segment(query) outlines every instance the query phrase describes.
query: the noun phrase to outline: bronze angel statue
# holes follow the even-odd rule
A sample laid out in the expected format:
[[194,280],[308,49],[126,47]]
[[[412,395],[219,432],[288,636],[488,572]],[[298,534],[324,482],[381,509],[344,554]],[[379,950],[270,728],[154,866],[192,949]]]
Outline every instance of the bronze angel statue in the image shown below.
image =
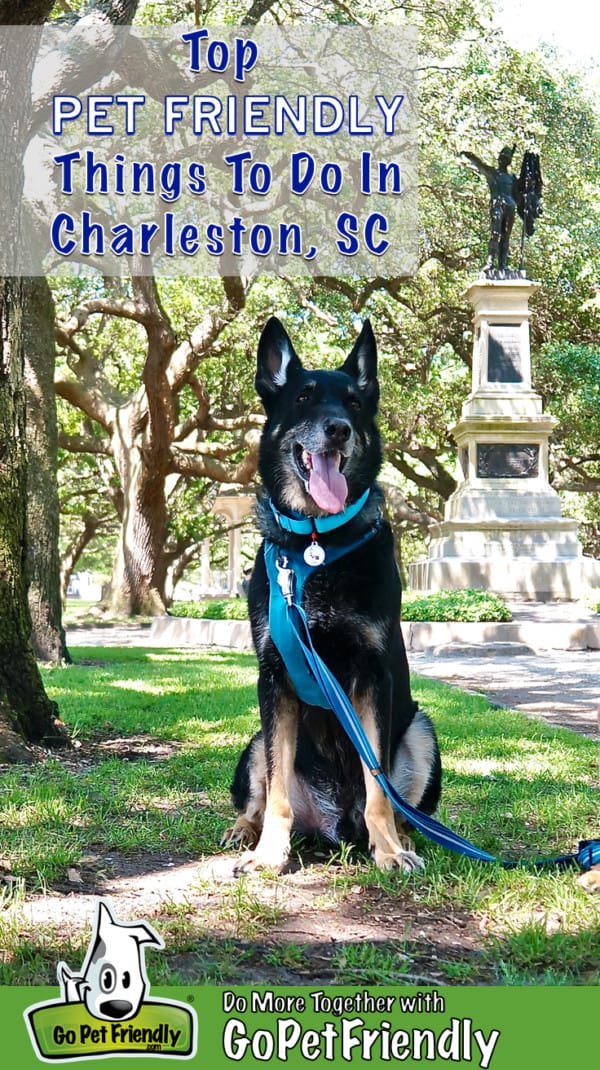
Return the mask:
[[505,273],[508,268],[509,245],[516,211],[523,222],[521,247],[520,270],[523,266],[524,238],[534,233],[534,221],[541,214],[542,208],[541,202],[543,185],[538,154],[525,152],[518,178],[509,171],[516,148],[505,146],[499,154],[497,167],[487,164],[472,152],[461,153],[486,179],[490,192],[490,215],[491,235],[488,247],[488,257],[483,270],[487,275],[493,271],[496,263],[499,271]]

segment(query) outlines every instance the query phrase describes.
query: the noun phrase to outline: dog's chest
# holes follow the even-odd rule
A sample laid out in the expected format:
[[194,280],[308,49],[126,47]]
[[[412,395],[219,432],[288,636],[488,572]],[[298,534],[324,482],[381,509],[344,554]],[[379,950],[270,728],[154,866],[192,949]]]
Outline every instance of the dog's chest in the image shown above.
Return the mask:
[[341,572],[325,565],[308,574],[305,581],[302,596],[302,604],[310,622],[325,625],[329,622],[337,625],[351,614],[360,610],[364,601],[361,597],[360,586],[354,587],[350,573],[345,570]]
[[326,642],[330,656],[336,659],[352,655],[356,648],[370,649],[374,654],[384,653],[389,637],[389,615],[381,600],[373,590],[367,578],[348,572],[329,576],[324,568],[305,585],[303,605],[312,633],[319,644]]

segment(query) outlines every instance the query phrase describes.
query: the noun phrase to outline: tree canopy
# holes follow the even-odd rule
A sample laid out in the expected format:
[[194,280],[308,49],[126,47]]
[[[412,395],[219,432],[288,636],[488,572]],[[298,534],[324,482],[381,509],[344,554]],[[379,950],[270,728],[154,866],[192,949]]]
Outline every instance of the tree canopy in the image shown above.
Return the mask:
[[[110,4],[105,9],[110,20],[157,24],[178,21],[253,25],[259,22],[290,24],[307,19],[358,25],[411,22],[419,28],[420,263],[415,277],[264,277],[250,283],[241,279],[110,279],[86,276],[54,279],[59,355],[56,384],[59,401],[63,519],[64,580],[89,541],[110,535],[115,549],[111,603],[125,612],[164,607],[167,573],[176,576],[212,527],[209,507],[221,483],[244,486],[254,481],[261,414],[253,389],[255,345],[261,325],[272,312],[284,317],[308,362],[334,364],[348,349],[364,316],[371,316],[379,343],[382,390],[381,422],[386,442],[386,474],[399,530],[423,532],[427,518],[438,518],[454,485],[455,447],[449,430],[469,389],[472,338],[469,306],[461,296],[486,256],[488,200],[487,186],[463,164],[459,154],[468,149],[493,162],[504,144],[517,144],[516,160],[527,149],[541,154],[545,211],[525,249],[528,274],[543,283],[533,302],[532,343],[539,386],[560,421],[552,448],[556,486],[587,493],[587,512],[598,513],[597,428],[593,408],[600,323],[596,284],[599,273],[599,110],[585,79],[548,49],[529,52],[512,49],[491,22],[491,6],[479,0],[383,6],[376,0],[349,6],[334,0],[309,5],[301,0],[260,0],[199,5],[191,1]],[[75,1],[55,6],[53,17],[74,20],[87,9]],[[511,259],[519,260],[519,237],[515,227]],[[143,546],[140,560],[132,560],[131,545]],[[569,368],[577,366],[579,386],[569,380]]]
[[[472,342],[470,311],[461,294],[483,261],[487,236],[487,186],[460,161],[461,150],[475,150],[492,163],[504,143],[540,153],[544,180],[544,214],[526,248],[526,269],[543,284],[533,303],[532,343],[547,402],[562,384],[560,368],[567,369],[576,340],[579,369],[593,396],[598,371],[595,355],[600,335],[600,316],[595,287],[599,272],[599,114],[582,77],[561,65],[552,51],[518,52],[489,28],[485,6],[476,4],[426,5],[417,10],[402,4],[393,14],[419,22],[421,55],[420,114],[420,266],[413,278],[264,278],[248,286],[240,280],[156,280],[152,287],[138,281],[63,279],[55,285],[59,308],[57,338],[63,354],[56,390],[78,413],[63,411],[62,448],[90,455],[101,472],[101,484],[122,520],[124,468],[115,455],[115,434],[122,439],[124,414],[135,411],[134,425],[144,419],[144,454],[160,421],[168,439],[159,465],[166,492],[159,541],[184,548],[180,531],[175,538],[175,488],[191,479],[198,511],[215,482],[246,484],[254,477],[260,412],[253,394],[254,352],[259,327],[272,312],[285,317],[308,360],[326,364],[340,359],[365,315],[372,317],[381,351],[382,422],[391,479],[401,496],[402,525],[415,525],[424,514],[437,518],[454,486],[454,446],[449,430],[468,391]],[[596,424],[586,413],[583,393],[569,419],[561,418],[553,450],[557,483],[597,493],[594,452]],[[339,5],[322,4],[317,15],[335,20],[376,21],[382,14],[378,4],[358,5],[351,14]],[[284,10],[281,4],[253,4],[253,16],[279,19]],[[170,17],[171,11],[148,4],[139,12],[142,20]],[[150,357],[151,330],[161,334],[162,356]],[[286,22],[306,15],[302,4],[285,8]],[[151,367],[164,376],[164,391],[151,402],[148,383],[157,394],[157,378]],[[578,482],[564,480],[572,463],[578,464]],[[226,21],[244,20],[243,12],[227,8]],[[518,260],[520,239],[515,227],[512,257]],[[188,545],[198,540],[189,528]],[[173,15],[185,12],[174,4]]]

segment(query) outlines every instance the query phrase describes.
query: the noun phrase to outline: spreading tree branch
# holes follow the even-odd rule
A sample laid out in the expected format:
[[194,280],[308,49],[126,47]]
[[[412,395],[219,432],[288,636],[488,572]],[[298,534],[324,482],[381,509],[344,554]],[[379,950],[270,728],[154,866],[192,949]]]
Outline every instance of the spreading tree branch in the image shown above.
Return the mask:
[[61,432],[59,435],[59,447],[73,453],[101,454],[108,456],[112,455],[112,447],[109,443],[93,436],[77,435],[72,435]]
[[432,472],[428,477],[409,464],[399,449],[394,448],[387,451],[387,457],[390,462],[399,472],[418,486],[426,490],[432,491],[446,500],[456,487],[456,481],[438,464],[436,468],[436,473]]
[[387,507],[396,521],[406,523],[412,527],[416,527],[426,534],[433,519],[437,519],[439,517],[415,508],[406,498],[398,488],[388,483],[382,482],[381,485],[385,491]]
[[228,466],[215,459],[214,455],[204,455],[200,452],[187,453],[179,449],[171,449],[171,471],[176,472],[186,477],[203,477],[219,483],[246,485],[253,479],[258,467],[258,436],[251,433],[247,437],[247,451],[240,461],[236,464]]
[[169,382],[174,393],[178,393],[187,382],[193,387],[193,376],[200,362],[211,355],[216,341],[222,332],[244,307],[249,287],[240,278],[224,277],[223,282],[224,297],[220,305],[205,313],[201,321],[192,332],[191,336],[174,350],[168,371]]
[[278,0],[253,0],[253,2],[241,21],[241,25],[247,25],[249,26],[258,24],[261,18],[274,7]]

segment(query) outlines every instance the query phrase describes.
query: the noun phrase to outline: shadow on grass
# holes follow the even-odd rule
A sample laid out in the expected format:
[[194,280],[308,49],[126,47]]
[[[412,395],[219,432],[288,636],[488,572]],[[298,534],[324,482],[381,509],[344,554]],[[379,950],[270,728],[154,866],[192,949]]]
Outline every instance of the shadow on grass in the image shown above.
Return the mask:
[[368,943],[342,939],[295,943],[277,940],[253,942],[207,935],[195,941],[193,949],[168,954],[163,963],[154,963],[155,983],[177,984],[298,985],[425,985],[461,983],[494,984],[495,973],[483,950],[470,948],[449,948],[444,941],[407,942],[385,938],[370,938]]
[[[495,974],[483,951],[457,948],[450,950],[441,942],[429,941],[420,948],[416,942],[408,948],[403,942],[386,939],[370,941],[367,955],[365,943],[350,941],[307,941],[300,944],[274,941],[251,941],[208,934],[183,937],[170,941],[160,924],[156,926],[167,937],[167,949],[163,955],[147,955],[146,964],[152,992],[159,985],[248,984],[269,985],[356,984],[393,985],[467,983],[494,984]],[[59,961],[64,961],[76,972],[82,965],[89,937],[87,932],[78,940],[55,939],[42,936],[28,940],[15,950],[10,962],[0,963],[0,985],[57,985],[56,967]]]
[[[300,943],[274,939],[255,941],[211,934],[181,936],[170,939],[164,928],[151,919],[166,940],[167,948],[163,955],[147,955],[146,964],[153,995],[157,986],[218,984],[282,986],[319,985],[599,985],[598,953],[600,929],[588,930],[583,941],[578,934],[535,935],[525,928],[513,939],[474,946],[451,946],[441,932],[448,919],[439,919],[440,938],[431,935],[408,942],[381,937],[363,941],[343,940],[307,940]],[[57,985],[56,964],[63,960],[76,971],[82,965],[89,937],[87,930],[79,939],[50,939],[44,935],[23,942],[8,962],[0,963],[0,985]],[[525,949],[522,955],[518,948],[520,942]]]

